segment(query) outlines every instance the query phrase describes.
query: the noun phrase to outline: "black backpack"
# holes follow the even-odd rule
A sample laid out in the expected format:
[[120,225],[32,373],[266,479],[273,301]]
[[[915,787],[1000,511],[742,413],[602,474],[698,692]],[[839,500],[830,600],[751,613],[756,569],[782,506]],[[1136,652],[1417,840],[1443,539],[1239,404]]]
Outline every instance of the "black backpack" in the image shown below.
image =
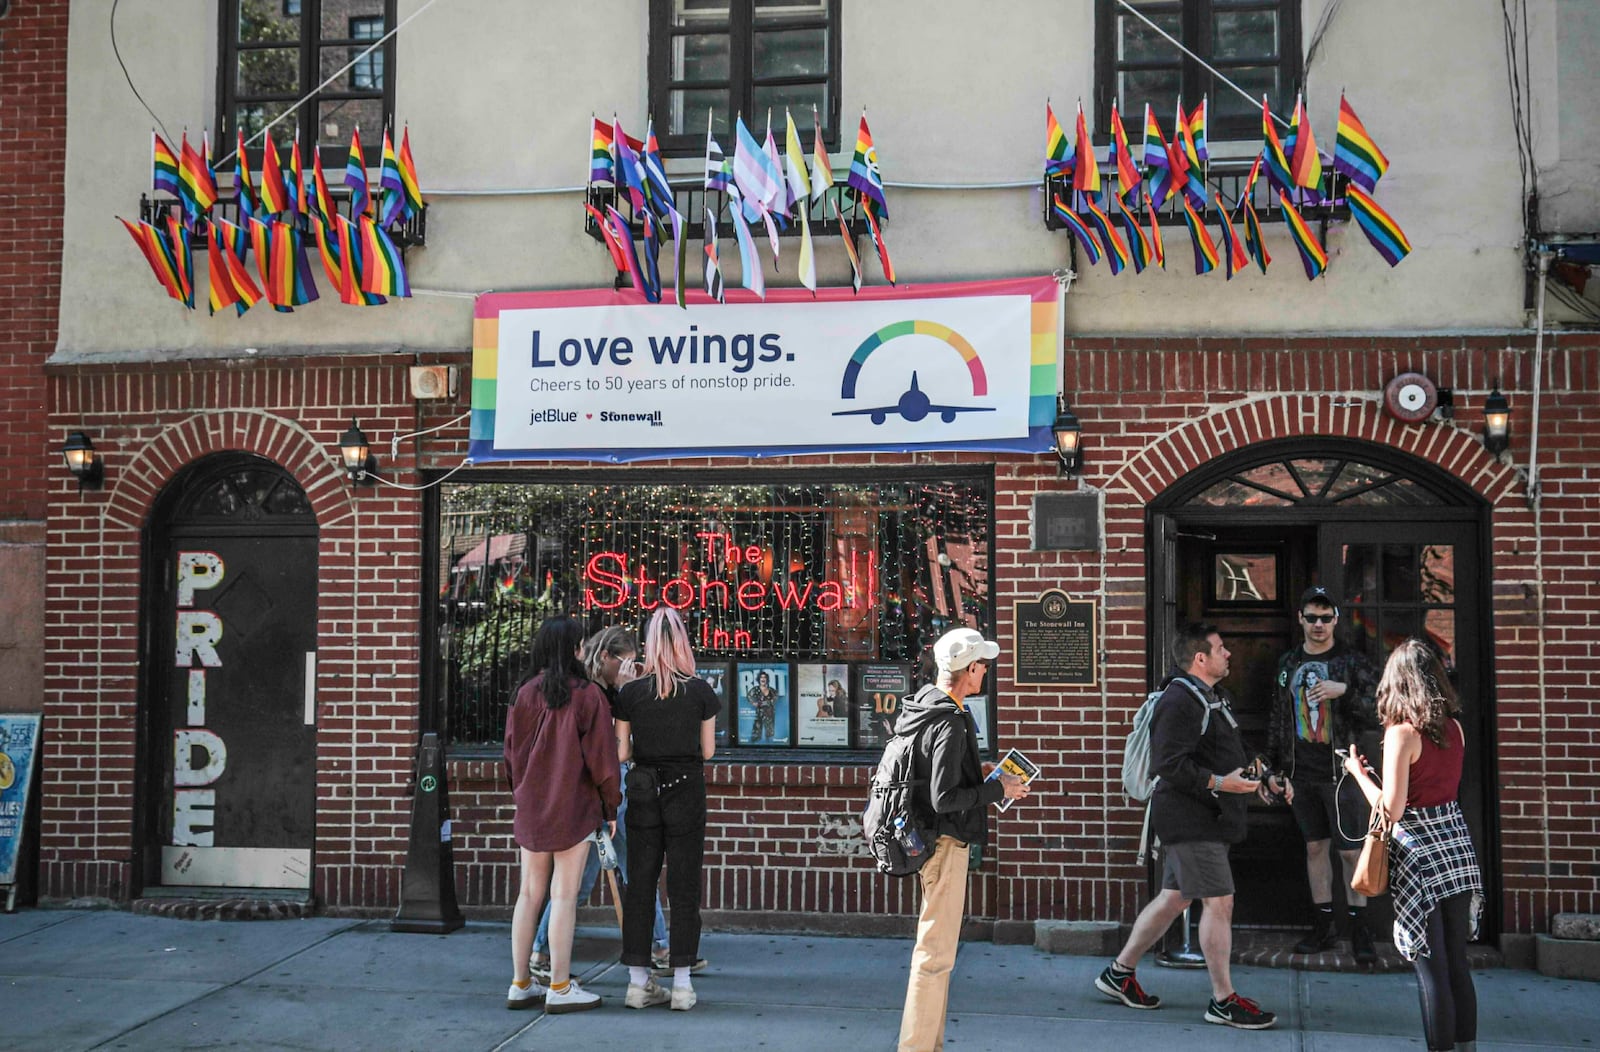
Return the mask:
[[917,799],[916,787],[928,785],[928,779],[915,777],[915,749],[925,727],[910,734],[895,734],[888,743],[872,778],[870,796],[862,819],[863,833],[879,872],[902,878],[917,873],[932,855],[936,839],[934,819]]

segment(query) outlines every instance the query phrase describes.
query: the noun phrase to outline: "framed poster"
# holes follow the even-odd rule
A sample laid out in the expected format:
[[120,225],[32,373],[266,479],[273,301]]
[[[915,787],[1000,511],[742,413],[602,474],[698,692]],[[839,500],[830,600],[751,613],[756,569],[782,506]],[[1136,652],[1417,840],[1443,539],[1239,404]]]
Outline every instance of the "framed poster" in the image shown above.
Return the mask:
[[790,745],[791,740],[790,668],[787,663],[766,662],[750,663],[740,662],[737,666],[738,708],[737,739],[740,744],[756,746]]
[[844,664],[804,663],[796,666],[796,715],[798,744],[829,747],[849,747],[849,667]]
[[26,815],[33,770],[36,765],[41,718],[39,714],[15,713],[0,715],[0,885],[9,888],[5,909],[9,912],[15,905],[17,865],[26,826]]
[[729,722],[728,718],[729,704],[728,688],[729,666],[725,663],[696,663],[696,676],[711,686],[719,701],[719,708],[716,720],[716,743],[720,746],[729,744]]
[[985,695],[965,697],[964,702],[967,711],[973,720],[980,750],[983,754],[988,754],[992,748],[990,728],[990,707],[989,698]]
[[912,667],[907,664],[889,664],[870,663],[860,665],[857,669],[853,724],[856,748],[868,748],[885,744],[891,735],[901,699],[912,692]]

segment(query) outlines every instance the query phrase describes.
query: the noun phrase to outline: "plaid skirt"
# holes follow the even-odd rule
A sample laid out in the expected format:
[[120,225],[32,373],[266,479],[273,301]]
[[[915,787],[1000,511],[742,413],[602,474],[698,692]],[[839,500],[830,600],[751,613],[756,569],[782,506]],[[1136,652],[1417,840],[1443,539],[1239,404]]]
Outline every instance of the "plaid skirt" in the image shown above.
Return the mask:
[[1407,808],[1394,829],[1390,852],[1391,887],[1394,911],[1393,939],[1398,952],[1409,961],[1430,955],[1426,934],[1428,919],[1440,900],[1464,893],[1472,893],[1471,915],[1472,937],[1476,937],[1483,900],[1483,884],[1470,834],[1457,801],[1434,807]]

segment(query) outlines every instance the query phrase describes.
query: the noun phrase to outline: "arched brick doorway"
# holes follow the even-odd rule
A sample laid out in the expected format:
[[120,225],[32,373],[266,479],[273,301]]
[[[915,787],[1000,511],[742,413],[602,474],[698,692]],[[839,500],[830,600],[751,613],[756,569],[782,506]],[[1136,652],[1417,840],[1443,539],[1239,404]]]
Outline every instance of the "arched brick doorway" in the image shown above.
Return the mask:
[[[1470,749],[1461,795],[1480,853],[1492,905],[1499,899],[1493,784],[1493,694],[1490,637],[1489,505],[1477,493],[1431,463],[1381,444],[1342,438],[1304,437],[1261,442],[1216,458],[1178,479],[1150,503],[1147,515],[1149,564],[1150,670],[1153,679],[1165,672],[1167,644],[1176,623],[1197,618],[1217,623],[1235,657],[1228,682],[1248,745],[1263,748],[1278,656],[1300,642],[1295,616],[1301,592],[1312,583],[1327,586],[1340,600],[1339,639],[1366,652],[1379,668],[1394,644],[1412,634],[1430,638],[1445,654],[1462,699]],[[1302,842],[1288,809],[1252,805],[1250,839],[1235,850],[1236,918],[1243,924],[1300,925],[1309,911]],[[1488,916],[1484,935],[1497,931],[1498,917]],[[1363,747],[1376,755],[1376,736]]]
[[303,489],[285,469],[263,458],[242,452],[207,456],[179,473],[156,499],[146,532],[140,748],[140,805],[137,809],[138,883],[143,887],[308,889],[312,885],[316,782],[317,519]]

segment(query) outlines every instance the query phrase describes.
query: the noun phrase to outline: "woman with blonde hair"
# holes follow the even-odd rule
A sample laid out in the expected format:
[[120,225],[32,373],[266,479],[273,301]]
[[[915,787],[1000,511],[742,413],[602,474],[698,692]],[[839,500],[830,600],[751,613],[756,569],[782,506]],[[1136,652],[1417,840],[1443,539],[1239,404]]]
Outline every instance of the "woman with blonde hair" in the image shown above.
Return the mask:
[[[628,887],[624,905],[622,963],[629,967],[630,981],[624,1004],[633,1009],[668,1003],[675,1010],[689,1010],[697,1001],[689,975],[697,960],[701,929],[700,902],[706,819],[706,792],[703,765],[715,752],[715,722],[721,703],[710,685],[695,677],[696,662],[684,623],[676,611],[663,605],[654,612],[647,627],[642,675],[620,689],[615,711],[619,757],[634,764],[627,778]],[[650,977],[651,917],[663,861],[667,864],[667,888],[670,910],[670,963],[674,980],[670,994]]]
[[[588,680],[581,660],[583,627],[571,618],[545,620],[532,642],[529,665],[536,673],[521,685],[507,716],[504,757],[515,803],[513,834],[520,849],[522,874],[512,925],[514,980],[507,994],[507,1008],[530,1008],[543,1001],[547,1013],[558,1014],[600,1007],[601,998],[583,990],[569,974],[578,888],[591,835],[603,820],[614,822],[620,799],[620,772],[614,744],[612,717],[602,690]],[[548,890],[551,902],[550,941],[550,981],[548,990],[531,976],[530,960],[536,913]]]
[[1466,956],[1466,943],[1475,935],[1484,892],[1477,859],[1458,799],[1465,752],[1464,730],[1455,717],[1461,707],[1440,658],[1426,642],[1412,637],[1392,652],[1377,690],[1377,713],[1385,728],[1382,787],[1374,781],[1353,742],[1344,765],[1369,800],[1393,825],[1390,867],[1396,949],[1415,966],[1427,1046],[1430,1050],[1475,1049],[1477,1022],[1475,990]]

